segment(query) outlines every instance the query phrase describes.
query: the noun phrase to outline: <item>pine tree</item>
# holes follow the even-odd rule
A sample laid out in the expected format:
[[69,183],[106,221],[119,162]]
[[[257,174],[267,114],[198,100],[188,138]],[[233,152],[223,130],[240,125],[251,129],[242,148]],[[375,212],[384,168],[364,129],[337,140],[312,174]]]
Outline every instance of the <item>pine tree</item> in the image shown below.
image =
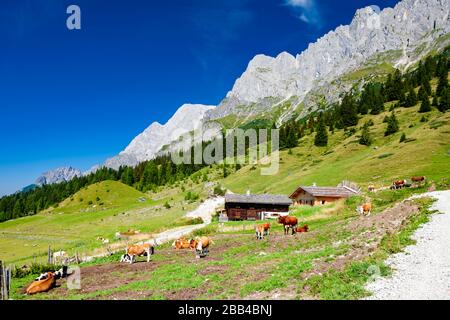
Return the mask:
[[422,85],[419,89],[418,95],[419,101],[423,101],[424,99],[429,97],[428,93],[426,91]]
[[433,98],[432,102],[432,106],[437,107],[439,106],[439,100],[437,95],[434,95]]
[[340,114],[343,125],[346,127],[356,126],[357,125],[359,120],[358,116],[358,112],[356,104],[353,98],[350,94],[348,94],[344,96],[344,97],[340,107]]
[[427,79],[425,79],[422,83],[421,88],[422,86],[424,90],[429,97],[432,93],[432,90],[430,85],[430,81]]
[[421,107],[420,105],[419,113],[424,113],[429,112],[431,111],[431,107],[430,102],[428,97],[425,97],[421,102]]
[[319,147],[323,147],[328,145],[328,138],[327,129],[324,121],[321,119],[317,127],[317,130],[315,138],[315,145]]
[[363,127],[361,135],[359,142],[359,144],[367,146],[370,146],[372,143],[372,139],[369,128],[369,123],[366,123]]
[[410,88],[407,98],[406,97],[405,107],[412,107],[416,105],[418,101],[418,98],[416,93],[414,89],[415,88]]
[[385,132],[385,136],[388,136],[393,134],[399,131],[399,126],[398,121],[394,113],[392,113],[392,114],[388,119],[387,128]]
[[449,87],[448,76],[446,71],[445,73],[439,76],[439,80],[438,85],[436,91],[436,95],[440,97],[442,96],[444,90]]
[[120,179],[122,182],[123,183],[132,186],[134,182],[134,177],[132,168],[128,167],[126,167],[123,171],[123,172]]
[[450,110],[450,88],[446,88],[442,93],[442,95],[440,99],[439,108],[438,106],[439,111],[444,112],[445,112],[448,110]]

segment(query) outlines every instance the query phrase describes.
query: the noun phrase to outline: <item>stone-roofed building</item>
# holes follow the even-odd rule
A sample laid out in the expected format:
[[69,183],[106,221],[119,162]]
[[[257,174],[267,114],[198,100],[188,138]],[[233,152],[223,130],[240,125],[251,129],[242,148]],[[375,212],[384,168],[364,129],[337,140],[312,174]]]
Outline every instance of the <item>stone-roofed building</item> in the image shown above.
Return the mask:
[[358,195],[360,191],[355,188],[352,188],[342,183],[339,187],[328,187],[306,186],[301,186],[295,190],[295,192],[290,195],[290,198],[296,206],[301,205],[311,205],[309,206],[323,205],[340,200],[341,199],[346,199],[352,196]]
[[292,204],[292,200],[288,197],[284,195],[270,195],[268,194],[252,195],[227,194],[225,197],[225,208],[229,221],[244,220],[260,220],[264,219],[265,214],[274,213],[284,214],[289,212],[289,208]]

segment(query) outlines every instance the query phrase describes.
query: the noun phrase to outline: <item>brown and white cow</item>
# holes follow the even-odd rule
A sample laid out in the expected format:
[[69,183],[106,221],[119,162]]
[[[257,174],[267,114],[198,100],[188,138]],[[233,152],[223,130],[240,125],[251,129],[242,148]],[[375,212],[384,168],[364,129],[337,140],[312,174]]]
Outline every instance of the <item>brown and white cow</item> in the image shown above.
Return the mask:
[[395,190],[404,188],[406,186],[407,182],[406,180],[396,180],[398,181],[394,181],[391,187],[391,189],[395,189]]
[[187,249],[191,248],[190,247],[190,241],[182,237],[182,238],[176,240],[172,245],[172,247],[178,250]]
[[286,236],[289,232],[289,228],[292,228],[292,234],[293,236],[296,232],[296,229],[298,224],[298,220],[296,217],[290,216],[280,216],[278,219],[278,223],[283,224],[284,228],[284,233]]
[[365,215],[369,216],[371,214],[372,208],[372,204],[370,203],[365,203],[357,208],[357,212],[362,215]]
[[48,272],[47,274],[47,278],[42,280],[35,281],[29,285],[26,289],[26,294],[29,295],[46,292],[50,290],[54,287],[56,283],[56,279],[53,273],[52,272]]
[[256,225],[255,228],[256,234],[256,238],[259,240],[261,240],[265,237],[263,236],[267,236],[270,234],[270,230],[271,226],[270,223],[263,223],[265,224]]
[[209,252],[209,247],[212,243],[211,239],[205,236],[201,236],[203,237],[196,237],[195,239],[191,239],[190,242],[190,248],[196,251],[196,257],[199,258],[206,256]]
[[151,244],[147,243],[140,245],[135,245],[129,246],[126,250],[126,254],[122,255],[121,260],[121,262],[126,262],[132,264],[136,261],[136,257],[143,256],[147,256],[147,262],[150,262],[151,258],[151,255],[155,254],[154,253],[154,248]]

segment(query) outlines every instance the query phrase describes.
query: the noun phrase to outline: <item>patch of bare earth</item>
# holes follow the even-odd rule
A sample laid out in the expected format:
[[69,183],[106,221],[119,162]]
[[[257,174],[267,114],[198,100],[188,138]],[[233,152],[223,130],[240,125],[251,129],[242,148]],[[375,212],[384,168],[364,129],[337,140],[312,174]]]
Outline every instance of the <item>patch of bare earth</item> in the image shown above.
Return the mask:
[[356,261],[360,261],[372,255],[379,246],[384,236],[398,232],[404,225],[408,219],[419,212],[419,207],[411,201],[406,200],[390,208],[379,214],[373,215],[367,217],[361,216],[350,222],[345,228],[355,235],[346,243],[350,245],[350,250],[330,261],[319,260],[315,262],[314,269],[302,275],[302,279],[305,280],[316,275],[321,275],[332,269],[341,271],[350,263]]

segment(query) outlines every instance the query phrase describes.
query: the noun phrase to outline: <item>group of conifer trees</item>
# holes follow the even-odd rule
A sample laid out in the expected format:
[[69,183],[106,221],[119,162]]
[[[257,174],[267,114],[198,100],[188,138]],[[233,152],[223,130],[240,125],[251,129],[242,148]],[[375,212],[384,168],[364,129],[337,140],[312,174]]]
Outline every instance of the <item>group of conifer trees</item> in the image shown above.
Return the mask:
[[[418,66],[414,71],[404,74],[397,70],[388,76],[385,82],[368,82],[359,93],[354,91],[344,94],[340,103],[333,105],[325,111],[321,110],[311,114],[307,118],[297,121],[292,119],[280,128],[280,147],[285,150],[298,146],[299,139],[315,131],[314,144],[319,147],[328,146],[328,135],[336,130],[343,129],[347,132],[355,132],[348,129],[359,125],[360,116],[369,114],[376,115],[386,111],[385,107],[386,103],[391,102],[391,111],[401,107],[408,108],[420,105],[418,112],[423,113],[430,112],[434,106],[438,111],[445,112],[450,109],[450,88],[448,80],[448,74],[450,67],[449,48],[441,54],[431,57],[431,56],[420,62]],[[399,131],[399,123],[393,111],[385,120],[386,126],[385,136],[389,136]],[[364,124],[361,129],[360,145],[371,145],[372,141],[369,124]],[[431,82],[432,78],[438,78],[437,89],[432,90]]]

